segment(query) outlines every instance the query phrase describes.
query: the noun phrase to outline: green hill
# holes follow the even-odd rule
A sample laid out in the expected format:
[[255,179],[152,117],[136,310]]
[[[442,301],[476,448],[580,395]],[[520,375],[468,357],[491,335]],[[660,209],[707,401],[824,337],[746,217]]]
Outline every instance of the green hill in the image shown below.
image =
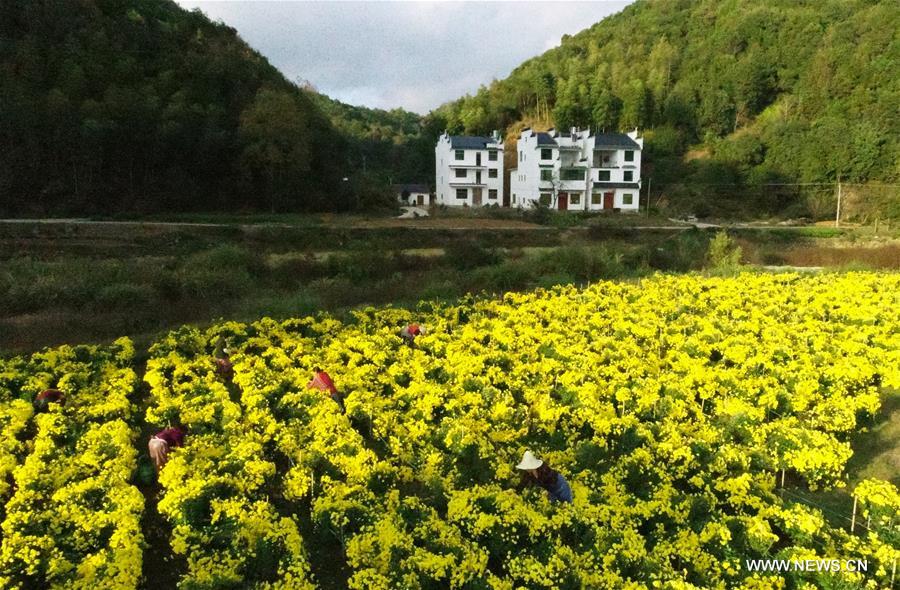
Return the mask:
[[328,115],[332,123],[350,143],[347,156],[352,168],[372,171],[379,180],[398,183],[415,182],[433,185],[434,167],[434,146],[438,137],[444,130],[444,120],[438,117],[419,115],[400,108],[389,110],[373,109],[346,104],[319,93],[313,91],[311,95],[319,108]]
[[[163,210],[342,210],[354,203],[340,179],[355,174],[354,156],[362,139],[335,127],[324,101],[288,82],[266,59],[245,44],[232,27],[210,21],[200,11],[187,12],[170,0],[82,0],[78,2],[47,0],[9,0],[0,5],[0,215],[108,213]],[[400,123],[392,118],[382,123],[387,128]]]
[[[558,47],[523,63],[508,77],[439,109],[453,131],[481,133],[500,127],[515,135],[522,125],[567,127],[575,125],[611,130],[639,127],[647,133],[646,173],[662,193],[690,203],[735,210],[804,212],[810,203],[799,203],[795,191],[759,188],[774,183],[849,181],[859,183],[900,180],[900,39],[900,8],[895,1],[855,0],[760,0],[753,2],[710,0],[639,0],[628,8],[573,36],[565,36]],[[895,191],[885,197],[897,209],[897,196]]]

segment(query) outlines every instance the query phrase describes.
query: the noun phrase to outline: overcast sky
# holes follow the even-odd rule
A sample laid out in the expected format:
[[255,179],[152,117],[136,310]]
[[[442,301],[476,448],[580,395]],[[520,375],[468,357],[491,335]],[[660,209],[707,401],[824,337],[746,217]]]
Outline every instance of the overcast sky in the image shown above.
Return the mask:
[[222,0],[176,0],[185,8],[199,8],[213,20],[221,20],[238,30],[242,38],[266,57],[291,80],[308,79],[319,91],[350,104],[389,109],[399,107],[423,114],[443,103],[475,91],[495,78],[505,78],[519,63],[559,44],[562,34],[573,34],[620,10],[630,1],[556,2],[393,2]]

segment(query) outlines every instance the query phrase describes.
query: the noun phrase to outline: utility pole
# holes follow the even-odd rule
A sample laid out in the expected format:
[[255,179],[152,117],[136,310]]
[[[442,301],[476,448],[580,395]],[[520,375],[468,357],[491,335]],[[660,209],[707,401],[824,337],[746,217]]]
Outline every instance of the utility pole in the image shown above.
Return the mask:
[[835,224],[835,228],[839,227],[841,214],[842,187],[840,179],[840,175],[838,175],[837,192],[837,202]]
[[646,207],[647,214],[648,219],[650,215],[650,192],[652,180],[652,178],[648,176],[647,202],[647,209]]

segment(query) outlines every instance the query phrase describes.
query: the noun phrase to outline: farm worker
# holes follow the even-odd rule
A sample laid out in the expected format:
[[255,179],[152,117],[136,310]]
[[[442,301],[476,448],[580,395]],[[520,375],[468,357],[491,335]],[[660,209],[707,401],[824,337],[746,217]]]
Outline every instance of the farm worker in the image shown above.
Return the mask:
[[150,439],[148,444],[150,456],[156,468],[157,473],[163,468],[167,461],[169,449],[182,446],[185,438],[185,430],[180,426],[174,426],[163,430],[159,432]]
[[223,337],[220,336],[217,341],[214,353],[217,374],[225,379],[230,380],[233,376],[233,367],[229,355],[226,342]]
[[65,394],[59,390],[55,389],[47,389],[37,395],[34,401],[34,405],[37,412],[43,412],[48,410],[50,404],[55,402],[61,405],[65,403]]
[[416,323],[410,323],[401,330],[400,335],[407,345],[414,347],[415,345],[415,338],[421,334],[425,334],[425,328]]
[[342,413],[345,412],[345,408],[342,395],[338,391],[334,383],[329,374],[318,367],[314,367],[315,377],[307,383],[307,389],[316,389],[327,394],[340,406]]
[[571,489],[567,481],[561,474],[549,467],[547,463],[539,459],[530,451],[526,451],[521,462],[516,467],[524,472],[522,480],[523,485],[537,485],[546,491],[551,502],[572,502],[573,498]]

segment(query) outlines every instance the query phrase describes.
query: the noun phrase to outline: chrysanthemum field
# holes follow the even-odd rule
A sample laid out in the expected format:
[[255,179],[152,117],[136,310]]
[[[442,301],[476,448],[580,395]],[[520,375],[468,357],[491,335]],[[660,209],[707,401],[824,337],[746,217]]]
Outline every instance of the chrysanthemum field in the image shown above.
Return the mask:
[[[890,482],[867,480],[847,485],[852,436],[871,423],[887,393],[900,388],[900,275],[871,273],[800,275],[746,273],[732,278],[663,275],[635,282],[608,282],[442,304],[421,303],[417,311],[365,308],[344,322],[325,316],[179,329],[151,346],[142,385],[127,338],[108,346],[69,346],[0,361],[0,516],[0,588],[136,588],[153,573],[142,570],[144,498],[136,483],[139,424],[184,423],[189,435],[160,474],[157,511],[170,528],[169,543],[182,588],[518,589],[523,588],[796,589],[889,588],[900,549],[900,495]],[[517,490],[516,463],[528,448],[566,476],[574,492],[573,504],[551,504],[539,489]],[[867,572],[749,572],[745,560],[766,558],[863,560]],[[842,488],[859,499],[857,531],[790,492]],[[305,388],[316,365],[328,371],[346,398],[346,415],[323,393]],[[69,395],[67,404],[35,417],[29,400],[46,387],[59,387]],[[220,336],[227,340],[235,373],[230,381],[217,374],[212,352]],[[410,320],[429,328],[411,349],[397,333]],[[336,548],[326,565],[314,547],[327,539]]]

